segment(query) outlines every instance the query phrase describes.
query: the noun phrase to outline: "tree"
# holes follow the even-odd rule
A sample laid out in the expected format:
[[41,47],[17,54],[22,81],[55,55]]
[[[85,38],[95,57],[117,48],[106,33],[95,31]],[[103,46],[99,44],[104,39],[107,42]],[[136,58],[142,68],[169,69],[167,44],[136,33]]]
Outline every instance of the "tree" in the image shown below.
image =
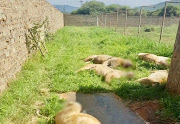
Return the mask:
[[109,13],[113,12],[117,12],[117,10],[122,10],[126,11],[124,10],[129,9],[131,8],[127,6],[123,6],[116,4],[112,4],[108,6],[106,6],[105,12]]
[[[167,12],[166,11],[166,16],[173,16],[171,15],[175,16],[178,16],[180,13],[180,8],[177,6],[172,5],[168,5],[166,10]],[[163,16],[164,14],[164,9],[166,8],[161,8],[163,9],[159,9],[155,11],[151,12],[150,16],[151,15],[156,16]]]
[[170,68],[168,80],[166,88],[168,92],[175,94],[180,95],[180,24],[179,22],[179,26],[177,35],[175,44],[174,49],[172,60],[171,66]]
[[[166,15],[167,16],[171,16],[172,15],[177,16],[179,12],[179,11],[178,7],[172,5],[168,5],[170,6],[167,6],[166,12],[167,10]],[[164,7],[159,14],[159,16],[163,16],[164,12]]]
[[130,7],[126,6],[122,6],[117,4],[113,4],[108,6],[104,6],[106,5],[102,2],[92,1],[88,2],[87,2],[82,5],[82,7],[77,10],[73,11],[72,14],[87,14],[91,15],[96,14],[100,14],[105,12],[108,13],[117,12],[117,10],[120,10],[118,9],[123,10],[130,9]]
[[72,14],[99,14],[104,12],[105,10],[105,4],[103,2],[91,1],[89,2],[85,2],[82,6],[82,7],[77,10],[73,11]]

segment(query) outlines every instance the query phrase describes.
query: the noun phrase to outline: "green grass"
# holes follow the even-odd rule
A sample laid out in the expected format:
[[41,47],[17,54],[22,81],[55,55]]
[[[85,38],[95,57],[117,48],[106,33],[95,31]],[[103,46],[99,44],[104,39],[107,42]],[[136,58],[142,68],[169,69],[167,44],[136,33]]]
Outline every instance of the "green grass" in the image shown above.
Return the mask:
[[[147,38],[156,42],[159,42],[160,37],[161,27],[159,26],[143,26],[145,27],[141,27],[140,37],[143,38]],[[176,37],[176,36],[178,25],[171,25],[173,26],[164,27],[162,38],[162,42],[170,45],[174,45],[174,44]],[[126,35],[131,36],[137,36],[138,32],[138,27],[127,27],[126,31]],[[149,32],[145,32],[145,29],[148,27],[153,27],[154,29],[154,31]],[[119,28],[117,31],[123,34],[124,33],[124,29],[123,28]]]
[[[148,86],[144,86],[134,81],[141,77],[148,76],[152,70],[164,69],[162,68],[142,61],[138,58],[137,54],[141,52],[147,52],[169,57],[172,57],[173,46],[165,44],[160,44],[146,38],[137,39],[137,37],[131,36],[124,36],[111,30],[94,27],[64,27],[55,34],[53,40],[47,43],[47,47],[49,52],[44,58],[38,53],[36,54],[26,62],[22,70],[18,75],[16,80],[12,81],[8,89],[0,99],[0,123],[7,124],[11,122],[18,124],[31,120],[32,116],[36,116],[36,108],[33,106],[36,101],[42,101],[46,104],[40,108],[42,115],[48,118],[39,117],[38,123],[45,124],[53,124],[55,115],[58,110],[62,109],[63,105],[63,101],[59,100],[56,94],[72,91],[84,93],[113,92],[115,93],[125,100],[135,101],[154,100],[154,99],[161,100],[165,108],[161,113],[165,116],[171,115],[172,118],[178,119],[180,111],[180,98],[170,97],[165,90],[165,86],[158,86],[154,87]],[[125,80],[116,79],[112,81],[111,86],[102,81],[102,77],[98,76],[93,72],[89,72],[87,71],[76,74],[75,71],[86,64],[81,59],[94,54],[106,54],[114,56],[132,59],[134,66],[130,69],[136,74],[135,78],[129,81]],[[40,92],[41,88],[50,88],[50,95],[45,95]]]

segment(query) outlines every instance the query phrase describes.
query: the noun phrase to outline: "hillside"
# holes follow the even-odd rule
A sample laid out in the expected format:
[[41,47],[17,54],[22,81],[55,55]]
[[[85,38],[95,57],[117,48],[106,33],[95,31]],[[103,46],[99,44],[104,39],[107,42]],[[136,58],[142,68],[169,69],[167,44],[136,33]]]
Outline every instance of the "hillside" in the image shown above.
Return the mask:
[[[154,11],[158,9],[160,9],[164,7],[165,6],[165,2],[160,2],[162,3],[159,3],[153,6],[156,8],[144,8],[145,10]],[[170,3],[167,5],[180,5],[180,3]],[[180,0],[172,0],[175,1],[180,2]],[[139,8],[141,7],[136,7]]]
[[68,5],[52,5],[55,7],[61,11],[61,12],[66,13],[71,13],[73,11],[78,9],[80,7],[75,7]]

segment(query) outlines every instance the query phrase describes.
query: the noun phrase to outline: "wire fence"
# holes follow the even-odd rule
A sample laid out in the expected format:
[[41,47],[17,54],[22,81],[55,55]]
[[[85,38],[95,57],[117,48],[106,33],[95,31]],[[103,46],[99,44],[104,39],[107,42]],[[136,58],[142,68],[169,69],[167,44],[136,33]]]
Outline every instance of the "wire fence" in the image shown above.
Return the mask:
[[[158,42],[160,37],[161,27],[163,19],[163,17],[159,16],[146,16],[142,15],[140,18],[140,15],[134,16],[135,15],[131,15],[126,11],[117,11],[119,12],[109,13],[104,13],[100,15],[65,15],[65,26],[99,26],[113,29],[122,34],[127,35],[138,36],[141,38],[148,38]],[[178,26],[179,22],[179,17],[171,16],[173,17],[166,17],[165,22],[164,33],[162,38],[162,42],[173,44],[175,40]]]

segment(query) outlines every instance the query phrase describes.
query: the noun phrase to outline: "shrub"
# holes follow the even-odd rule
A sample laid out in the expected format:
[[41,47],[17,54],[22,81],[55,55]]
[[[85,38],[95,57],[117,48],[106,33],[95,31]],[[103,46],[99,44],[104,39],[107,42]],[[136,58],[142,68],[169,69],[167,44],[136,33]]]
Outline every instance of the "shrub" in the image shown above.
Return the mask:
[[152,26],[148,26],[150,27],[145,27],[144,30],[146,32],[152,32],[156,29]]

